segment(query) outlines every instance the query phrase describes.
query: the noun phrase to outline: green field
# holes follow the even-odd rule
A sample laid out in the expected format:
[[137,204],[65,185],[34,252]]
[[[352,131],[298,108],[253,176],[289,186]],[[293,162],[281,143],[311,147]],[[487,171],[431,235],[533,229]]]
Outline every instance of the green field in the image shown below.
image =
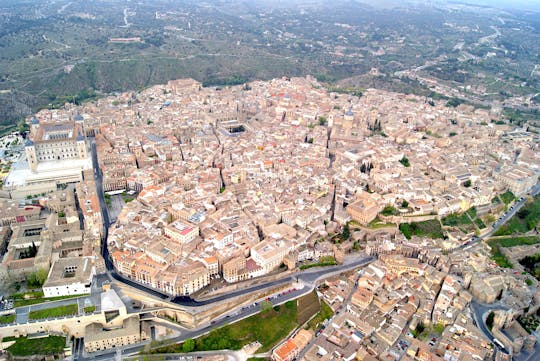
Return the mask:
[[469,225],[471,224],[471,220],[469,218],[466,213],[458,214],[453,213],[441,219],[442,224],[445,226],[454,226],[465,225]]
[[421,237],[423,236],[435,239],[444,237],[440,222],[437,220],[428,220],[428,221],[408,223],[402,223],[399,227],[400,231],[404,234],[407,239],[410,239],[413,235]]
[[71,304],[69,305],[61,306],[57,307],[44,309],[40,310],[30,311],[29,315],[29,319],[32,320],[52,318],[55,318],[72,315],[77,315],[78,311],[78,304]]
[[59,354],[63,352],[66,342],[65,337],[57,336],[49,336],[49,337],[30,339],[23,337],[17,338],[15,344],[6,349],[14,356],[48,355]]
[[14,322],[15,320],[16,315],[15,314],[11,314],[9,315],[4,315],[0,316],[0,324],[9,324]]
[[321,300],[321,309],[314,318],[310,320],[306,326],[306,329],[317,330],[315,329],[319,328],[326,319],[330,319],[333,315],[334,313],[332,309],[328,305],[325,301]]
[[508,260],[500,250],[501,247],[511,247],[525,245],[531,245],[535,244],[540,243],[540,237],[536,236],[532,236],[530,237],[513,237],[497,238],[493,238],[487,241],[487,242],[492,249],[491,253],[491,257],[500,267],[507,268],[512,268],[513,264]]
[[503,247],[511,247],[525,245],[532,245],[540,243],[540,236],[524,236],[520,237],[512,237],[496,238],[492,238],[487,241],[490,246],[497,245]]
[[305,264],[298,267],[302,270],[311,268],[315,267],[330,266],[337,265],[337,263],[334,257],[330,256],[326,256],[320,258],[319,262],[310,264]]
[[297,323],[302,326],[305,323],[316,314],[321,310],[321,306],[318,295],[315,290],[314,291],[304,296],[300,297],[297,301]]
[[[265,352],[269,350],[280,341],[287,336],[289,332],[298,326],[297,319],[297,306],[295,301],[289,301],[283,305],[259,313],[243,320],[233,323],[212,331],[208,334],[201,337],[195,340],[195,351],[222,350],[222,349],[239,350],[245,345],[257,340],[262,343],[262,348],[257,352]],[[158,348],[150,353],[175,353],[184,352],[181,345],[175,344]]]
[[75,298],[79,297],[84,295],[74,295],[53,297],[49,298],[44,298],[43,291],[33,291],[35,292],[16,293],[11,296],[14,300],[14,306],[19,307],[31,305],[60,300],[64,299]]
[[96,306],[93,305],[91,306],[84,307],[84,313],[92,313],[96,310]]
[[510,191],[509,190],[504,193],[500,195],[499,196],[503,203],[507,205],[509,204],[516,199],[514,194]]
[[540,195],[538,195],[532,200],[528,200],[526,203],[507,223],[500,227],[494,235],[499,236],[525,233],[534,229],[538,224],[540,220]]
[[387,223],[383,222],[378,216],[366,226],[369,228],[376,229],[388,227],[396,227],[396,224],[391,223]]

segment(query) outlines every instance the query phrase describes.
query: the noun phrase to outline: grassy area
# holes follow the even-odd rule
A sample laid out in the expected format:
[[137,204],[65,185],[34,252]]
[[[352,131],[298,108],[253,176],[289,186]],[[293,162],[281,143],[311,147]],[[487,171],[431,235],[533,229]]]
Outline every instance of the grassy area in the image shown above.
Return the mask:
[[486,228],[486,226],[483,221],[479,218],[476,218],[474,221],[474,222],[480,230],[481,229]]
[[325,320],[330,318],[334,315],[333,311],[327,303],[322,300],[321,301],[321,309],[314,318],[310,320],[306,326],[306,330],[307,329],[315,330],[320,327]]
[[49,336],[49,337],[30,339],[23,337],[17,338],[15,344],[6,349],[14,356],[48,355],[59,354],[63,352],[66,342],[65,337],[59,336]]
[[30,320],[42,319],[51,318],[55,318],[72,315],[76,315],[78,312],[78,304],[71,304],[69,305],[59,306],[57,307],[44,309],[40,310],[30,311],[29,316]]
[[92,313],[96,310],[96,306],[93,305],[91,306],[84,307],[84,313]]
[[466,213],[458,214],[454,213],[442,218],[441,223],[445,226],[454,226],[465,225],[469,225],[471,224],[471,220],[469,218]]
[[491,248],[491,259],[495,261],[500,267],[509,268],[513,267],[512,263],[504,256],[501,251],[501,247],[529,246],[535,244],[540,243],[540,237],[536,236],[532,236],[530,237],[514,237],[496,238],[492,238],[489,240],[487,242]]
[[444,324],[438,323],[434,325],[427,326],[427,328],[421,321],[417,326],[412,332],[414,338],[416,338],[420,340],[427,340],[428,338],[433,336],[440,337],[445,328]]
[[477,211],[475,207],[473,207],[469,209],[465,212],[470,218],[470,219],[474,219],[477,215]]
[[[37,304],[54,301],[79,297],[85,295],[73,295],[53,297],[47,298],[43,298],[43,294],[40,290],[39,292],[29,292],[21,294],[15,294],[11,296],[14,298],[14,307],[19,307]],[[23,295],[27,295],[33,298],[25,299]],[[38,295],[41,294],[41,296]]]
[[329,266],[337,265],[337,263],[334,257],[330,256],[326,256],[320,258],[319,262],[310,264],[301,265],[299,268],[302,270],[312,268],[312,267]]
[[384,208],[380,213],[384,216],[398,215],[399,213],[399,211],[394,207],[390,205],[388,205],[384,207]]
[[[257,352],[265,352],[269,350],[280,341],[287,336],[289,332],[298,326],[297,321],[297,305],[295,301],[290,301],[278,308],[273,308],[237,322],[233,323],[212,331],[208,334],[201,337],[195,340],[195,351],[220,350],[224,349],[239,350],[245,345],[257,340],[262,343],[262,348]],[[176,345],[165,346],[152,351],[151,353],[178,353],[182,352],[182,345]]]
[[510,191],[509,190],[504,193],[500,195],[499,196],[499,197],[503,203],[507,205],[509,204],[516,199],[514,194]]
[[376,229],[380,228],[389,227],[396,227],[396,224],[390,223],[385,223],[377,217],[366,226],[369,228]]
[[513,265],[500,250],[500,246],[496,243],[492,244],[489,241],[488,243],[491,247],[491,259],[495,261],[500,267],[507,268],[511,268],[514,266]]
[[4,315],[0,316],[0,324],[9,324],[14,322],[15,320],[16,315],[15,314],[11,314],[9,315]]
[[414,235],[421,237],[424,236],[435,239],[444,237],[441,226],[440,222],[437,220],[428,220],[422,222],[404,223],[400,224],[399,228],[408,240]]
[[490,246],[497,245],[503,247],[512,247],[524,245],[532,245],[540,243],[540,236],[524,236],[520,237],[512,237],[496,238],[492,238],[487,241]]
[[311,318],[315,316],[321,309],[319,298],[315,290],[312,291],[312,292],[297,299],[297,324],[302,325],[305,323]]
[[540,220],[540,195],[538,195],[531,201],[527,201],[526,203],[507,223],[500,227],[494,235],[497,236],[525,233],[529,231],[534,229],[538,224]]

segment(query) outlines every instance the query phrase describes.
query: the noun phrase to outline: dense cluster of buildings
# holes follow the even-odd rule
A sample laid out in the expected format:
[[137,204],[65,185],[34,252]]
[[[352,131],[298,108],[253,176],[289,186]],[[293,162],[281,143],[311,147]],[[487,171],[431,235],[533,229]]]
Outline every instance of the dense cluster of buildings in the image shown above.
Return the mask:
[[[253,82],[243,87],[205,88],[192,79],[176,80],[138,92],[111,96],[77,107],[39,111],[29,122],[31,129],[23,155],[7,176],[0,202],[0,240],[5,251],[0,264],[0,282],[19,280],[40,269],[49,272],[43,290],[47,297],[90,294],[93,276],[105,269],[100,250],[105,228],[96,181],[121,205],[108,230],[107,245],[114,268],[124,277],[173,296],[194,294],[219,277],[230,284],[263,276],[307,262],[330,259],[340,262],[346,252],[359,248],[379,258],[363,271],[327,282],[320,290],[321,296],[337,313],[316,335],[303,329],[273,351],[274,360],[329,360],[335,357],[363,360],[485,360],[495,354],[490,342],[474,324],[473,297],[487,303],[502,299],[512,311],[497,313],[495,331],[508,350],[530,349],[535,343],[515,320],[538,311],[540,296],[525,284],[525,275],[505,273],[490,260],[482,244],[471,250],[459,248],[473,236],[471,229],[444,227],[444,236],[404,235],[395,224],[436,220],[474,208],[478,214],[501,211],[492,199],[507,190],[520,197],[536,184],[540,173],[540,157],[537,135],[492,121],[501,114],[464,105],[455,108],[417,96],[368,89],[362,97],[325,91],[312,77]],[[113,310],[123,309],[122,317],[85,324],[85,348],[91,352],[142,341],[150,334],[137,317],[130,317],[113,291],[104,298]],[[425,329],[437,334],[428,345],[414,337]],[[86,137],[92,137],[99,170],[92,171],[91,147]],[[133,198],[117,196],[124,191]]]
[[[370,89],[361,97],[329,93],[310,77],[250,83],[249,87],[203,88],[200,83],[189,79],[177,80],[136,93],[126,93],[64,111],[41,111],[36,117],[35,144],[45,132],[56,141],[71,139],[66,157],[86,155],[77,144],[77,136],[94,135],[104,191],[125,191],[138,193],[136,200],[125,205],[110,232],[108,243],[115,267],[125,276],[173,295],[191,294],[205,286],[218,274],[230,283],[274,272],[281,264],[294,265],[298,262],[335,254],[336,248],[317,240],[352,220],[364,226],[379,218],[384,207],[391,206],[397,210],[390,220],[396,224],[417,216],[432,219],[488,204],[497,193],[509,189],[520,195],[537,181],[540,160],[532,137],[511,137],[511,127],[490,122],[496,115],[486,110],[463,106],[456,109],[419,98]],[[467,234],[461,233],[436,242],[393,239],[394,247],[405,249],[415,242],[416,251],[458,245]],[[80,124],[75,120],[54,134],[49,122],[70,117],[85,120]],[[49,156],[40,145],[38,159]],[[33,163],[32,147],[27,147],[27,158]],[[89,224],[100,221],[87,216]]]
[[[481,319],[482,315],[475,315],[469,306],[473,298],[471,291],[474,283],[468,283],[471,267],[476,266],[478,259],[466,260],[449,274],[448,269],[448,260],[432,265],[419,263],[418,259],[405,257],[401,255],[385,255],[361,271],[327,280],[320,288],[321,297],[336,313],[303,349],[297,350],[292,345],[293,340],[289,340],[274,350],[273,360],[287,360],[291,359],[310,360],[355,359],[368,361],[385,360],[488,360],[495,356],[503,360],[508,350],[516,352],[534,349],[535,340],[516,321],[516,311],[501,311],[497,320],[500,328],[506,321],[505,332],[493,330],[506,346],[506,350],[494,349],[490,341],[473,320]],[[534,310],[540,305],[537,296],[530,293],[526,296],[522,295],[524,301],[529,303]]]

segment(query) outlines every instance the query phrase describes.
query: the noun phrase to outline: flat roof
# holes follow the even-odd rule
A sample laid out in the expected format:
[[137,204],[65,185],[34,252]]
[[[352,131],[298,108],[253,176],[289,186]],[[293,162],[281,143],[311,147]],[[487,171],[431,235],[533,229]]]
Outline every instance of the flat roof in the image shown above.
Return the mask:
[[114,289],[111,289],[107,291],[102,293],[101,294],[101,307],[103,312],[111,311],[120,309],[121,308],[125,307],[124,303],[123,302]]
[[62,286],[77,283],[87,283],[92,281],[93,273],[93,267],[91,261],[88,257],[71,257],[67,258],[61,258],[54,262],[53,266],[52,266],[47,279],[43,286],[45,288]]

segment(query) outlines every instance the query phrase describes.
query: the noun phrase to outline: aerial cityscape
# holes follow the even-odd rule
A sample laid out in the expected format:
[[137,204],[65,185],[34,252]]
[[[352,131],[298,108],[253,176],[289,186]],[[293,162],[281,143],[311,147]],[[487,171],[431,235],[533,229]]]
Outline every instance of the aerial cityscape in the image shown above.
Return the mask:
[[438,1],[397,2],[323,1],[185,1],[10,1],[0,2],[0,82],[0,360],[85,360],[272,361],[314,360],[405,361],[540,361],[540,6],[523,1],[510,6],[503,1],[484,4]]

